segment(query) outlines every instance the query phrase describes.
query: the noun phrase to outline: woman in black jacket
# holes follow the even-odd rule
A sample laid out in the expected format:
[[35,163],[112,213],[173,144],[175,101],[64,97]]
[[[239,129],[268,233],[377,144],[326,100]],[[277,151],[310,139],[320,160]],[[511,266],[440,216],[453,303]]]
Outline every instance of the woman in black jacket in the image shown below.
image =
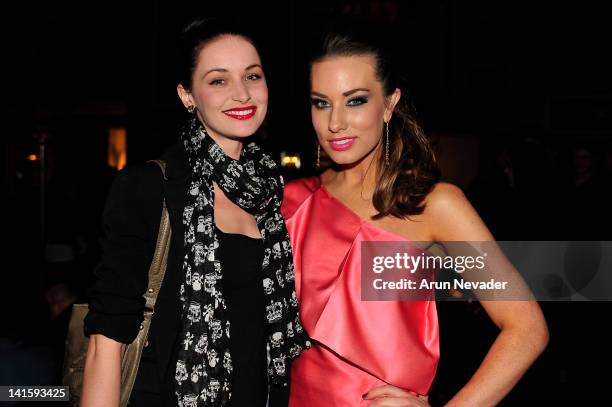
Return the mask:
[[[136,406],[265,406],[269,383],[287,385],[288,362],[309,345],[300,324],[294,290],[292,254],[284,222],[279,210],[282,198],[282,180],[274,162],[253,143],[244,140],[257,131],[266,115],[268,92],[261,62],[251,37],[243,33],[242,26],[216,20],[198,20],[186,27],[181,40],[179,64],[184,70],[178,81],[177,92],[184,106],[191,113],[182,130],[179,142],[166,153],[167,179],[163,180],[158,168],[152,164],[133,166],[118,175],[111,189],[104,216],[107,235],[102,262],[96,271],[97,280],[91,296],[90,311],[85,321],[85,332],[91,336],[85,371],[82,406],[117,406],[119,401],[121,349],[136,338],[142,318],[148,270],[155,246],[163,198],[170,214],[172,237],[167,271],[158,296],[147,345],[144,351],[130,403]],[[270,352],[271,364],[267,364],[266,347]]]

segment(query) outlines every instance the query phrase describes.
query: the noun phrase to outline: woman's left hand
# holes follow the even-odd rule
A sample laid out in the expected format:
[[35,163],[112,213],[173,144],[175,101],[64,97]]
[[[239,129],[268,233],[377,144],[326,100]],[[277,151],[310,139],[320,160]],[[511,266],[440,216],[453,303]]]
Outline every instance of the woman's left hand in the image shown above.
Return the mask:
[[397,387],[389,385],[384,385],[373,389],[366,393],[363,398],[366,400],[375,400],[368,407],[430,407],[427,396],[417,396],[409,392]]

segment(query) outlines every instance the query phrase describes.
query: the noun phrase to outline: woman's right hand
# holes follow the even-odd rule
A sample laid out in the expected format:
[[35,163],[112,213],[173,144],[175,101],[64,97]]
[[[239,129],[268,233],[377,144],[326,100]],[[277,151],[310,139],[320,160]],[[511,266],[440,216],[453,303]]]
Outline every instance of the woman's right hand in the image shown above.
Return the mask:
[[96,334],[90,336],[90,337],[84,372],[83,384],[83,388],[80,407],[118,407],[120,396],[121,366],[121,355],[126,345],[102,335]]

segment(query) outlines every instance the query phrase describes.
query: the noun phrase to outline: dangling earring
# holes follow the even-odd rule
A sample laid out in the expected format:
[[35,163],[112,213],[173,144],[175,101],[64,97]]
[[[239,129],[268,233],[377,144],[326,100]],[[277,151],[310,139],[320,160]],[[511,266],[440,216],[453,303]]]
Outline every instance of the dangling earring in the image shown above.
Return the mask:
[[187,107],[187,111],[191,114],[195,113],[196,107],[195,105],[191,105]]
[[317,152],[316,167],[319,168],[320,166],[320,157],[321,147],[319,143],[317,143]]
[[385,161],[386,165],[389,165],[389,122],[385,122],[386,141],[385,144]]

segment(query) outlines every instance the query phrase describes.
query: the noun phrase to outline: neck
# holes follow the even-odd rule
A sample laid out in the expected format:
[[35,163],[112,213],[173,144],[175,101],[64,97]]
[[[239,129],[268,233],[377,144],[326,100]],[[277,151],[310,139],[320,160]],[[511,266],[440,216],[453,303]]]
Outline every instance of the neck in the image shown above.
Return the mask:
[[358,189],[368,196],[372,195],[377,183],[378,163],[380,152],[380,148],[375,148],[371,153],[358,162],[341,166],[339,171],[336,172],[332,182],[337,183],[345,188],[354,189]]

